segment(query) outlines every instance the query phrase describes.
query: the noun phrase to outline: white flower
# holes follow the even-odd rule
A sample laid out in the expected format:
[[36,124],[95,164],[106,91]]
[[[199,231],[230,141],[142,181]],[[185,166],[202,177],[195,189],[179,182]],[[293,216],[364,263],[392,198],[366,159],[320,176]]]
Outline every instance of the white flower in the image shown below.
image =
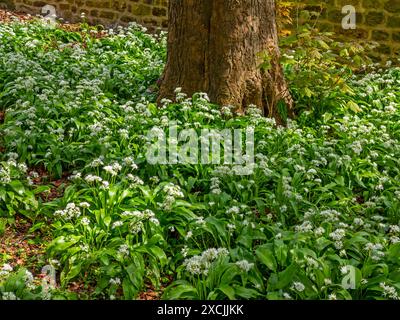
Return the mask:
[[364,221],[360,218],[355,218],[353,222],[354,224],[358,226],[362,226],[364,223]]
[[121,283],[121,282],[120,278],[116,277],[118,278],[111,278],[109,281],[110,284],[113,285],[120,285]]
[[341,228],[337,229],[333,232],[328,235],[334,240],[338,241],[342,240],[345,236],[346,235],[346,231],[343,229],[339,229]]
[[99,158],[92,161],[90,165],[92,167],[98,167],[104,164],[103,159],[104,161],[104,157],[99,157]]
[[289,293],[285,293],[287,292],[283,293],[283,297],[288,300],[292,300],[292,298]]
[[294,282],[292,288],[293,289],[299,292],[301,292],[305,290],[305,287],[303,283],[299,282]]
[[81,224],[85,226],[88,226],[90,224],[90,220],[86,217],[83,217],[81,221]]
[[49,262],[49,264],[55,267],[61,266],[60,265],[60,264],[59,260],[55,259],[50,259]]
[[102,182],[103,180],[102,178],[94,175],[89,174],[91,175],[88,175],[84,178],[86,182],[90,183],[93,182]]
[[318,228],[314,230],[314,232],[316,236],[320,236],[325,233],[325,229],[322,227],[318,227]]
[[183,263],[187,271],[193,275],[201,275],[199,274],[207,275],[209,267],[213,261],[220,257],[224,257],[228,255],[229,251],[224,248],[216,249],[212,248],[205,251],[199,256],[194,256],[189,259],[185,259]]
[[10,272],[13,271],[13,267],[9,264],[4,264],[1,270],[6,272]]
[[398,295],[397,290],[392,286],[387,285],[385,284],[387,283],[384,282],[380,283],[380,286],[383,290],[383,296],[394,300],[398,300],[400,299]]
[[1,293],[3,301],[4,300],[19,300],[15,294],[16,293],[10,292],[4,292],[2,293]]
[[159,183],[160,179],[156,176],[151,176],[149,180],[153,183],[155,184]]
[[328,298],[330,300],[337,300],[337,298],[336,294],[333,293],[329,295]]
[[344,249],[339,252],[339,256],[344,257],[347,255],[346,249],[345,251]]
[[184,195],[179,186],[172,184],[174,183],[170,183],[166,185],[165,184],[163,191],[168,195],[175,198],[184,198]]
[[188,231],[185,237],[186,240],[188,240],[193,236],[193,232],[192,231]]
[[235,206],[231,207],[231,208],[227,210],[227,214],[239,214],[240,212],[240,208],[236,206]]
[[350,270],[348,266],[343,266],[340,268],[340,272],[344,275],[346,275]]
[[400,231],[400,227],[397,225],[390,225],[389,228],[389,233],[399,233]]
[[204,217],[199,217],[194,220],[196,220],[196,224],[201,225],[199,226],[204,226],[206,224],[206,220],[205,222]]
[[74,218],[78,218],[81,214],[80,208],[73,203],[68,203],[65,209],[63,210],[57,210],[54,214],[54,215],[66,220],[70,220]]
[[116,162],[112,164],[112,167],[115,172],[118,172],[122,170],[122,166],[118,163]]
[[335,241],[334,245],[336,249],[340,250],[341,249],[343,248],[343,242],[341,241]]
[[305,221],[300,225],[295,226],[295,231],[298,232],[304,232],[304,233],[312,231],[313,227],[313,226],[310,221]]
[[118,173],[118,171],[114,170],[113,166],[109,165],[104,167],[103,166],[103,170],[112,175],[112,176],[116,176]]
[[362,146],[360,141],[354,141],[350,146],[350,147],[355,153],[359,155],[363,150]]
[[112,229],[114,229],[123,225],[123,222],[121,221],[117,221],[112,224]]
[[238,261],[235,263],[242,271],[247,272],[251,270],[251,269],[254,265],[254,263],[250,263],[246,260],[240,260],[242,261]]
[[132,188],[133,188],[140,185],[144,185],[144,183],[142,179],[141,179],[137,176],[131,175],[133,174],[128,174],[127,176],[128,180],[130,180],[132,182],[130,186]]
[[89,208],[90,206],[91,205],[87,202],[82,202],[78,205],[82,208]]
[[390,236],[390,241],[392,244],[399,243],[400,242],[400,238],[396,236],[392,236],[391,238]]
[[306,261],[307,265],[314,268],[318,268],[318,263],[314,258],[310,257],[306,257]]
[[130,251],[129,250],[129,246],[125,244],[124,244],[120,246],[118,250],[118,253],[122,255],[129,255]]
[[109,182],[107,181],[102,181],[102,186],[100,188],[104,190],[108,190],[109,188]]
[[79,246],[81,250],[85,252],[89,252],[89,246],[87,244],[83,244]]
[[182,253],[183,257],[187,258],[185,257],[188,255],[189,249],[187,246],[184,246],[181,251],[181,255]]
[[158,226],[159,224],[160,226],[160,223],[158,219],[153,217],[152,216],[149,220],[149,221]]

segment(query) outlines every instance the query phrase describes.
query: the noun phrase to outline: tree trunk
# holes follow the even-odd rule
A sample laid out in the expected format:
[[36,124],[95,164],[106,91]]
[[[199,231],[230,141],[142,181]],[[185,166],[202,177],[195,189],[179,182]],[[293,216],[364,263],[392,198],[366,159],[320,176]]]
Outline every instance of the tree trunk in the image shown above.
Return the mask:
[[[235,106],[239,112],[251,104],[256,105],[264,110],[265,115],[275,117],[280,124],[282,120],[277,109],[277,103],[280,99],[286,102],[288,114],[292,116],[292,102],[279,61],[280,52],[278,46],[275,6],[274,0],[169,0],[169,20],[168,53],[167,63],[162,80],[160,90],[160,98],[173,98],[175,88],[182,87],[183,91],[190,95],[196,92],[206,92],[213,103]],[[270,57],[270,68],[266,70],[259,68],[262,61],[261,56],[264,52]]]

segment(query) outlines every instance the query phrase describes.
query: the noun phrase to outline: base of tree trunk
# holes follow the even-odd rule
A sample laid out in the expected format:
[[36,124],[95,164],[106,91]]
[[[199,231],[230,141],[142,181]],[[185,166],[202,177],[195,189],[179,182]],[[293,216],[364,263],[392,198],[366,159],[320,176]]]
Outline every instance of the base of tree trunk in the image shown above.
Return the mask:
[[[168,50],[167,64],[162,79],[159,98],[173,98],[175,89],[180,86],[186,94],[191,95],[196,92],[207,92],[212,102],[222,105],[232,105],[241,113],[248,105],[255,105],[263,109],[264,114],[275,118],[280,123],[284,122],[277,109],[278,100],[282,100],[286,103],[288,116],[292,115],[292,102],[279,61],[280,55],[275,17],[275,5],[274,0],[175,0],[169,2],[169,21]],[[261,69],[262,55],[270,57],[270,67],[266,70]]]

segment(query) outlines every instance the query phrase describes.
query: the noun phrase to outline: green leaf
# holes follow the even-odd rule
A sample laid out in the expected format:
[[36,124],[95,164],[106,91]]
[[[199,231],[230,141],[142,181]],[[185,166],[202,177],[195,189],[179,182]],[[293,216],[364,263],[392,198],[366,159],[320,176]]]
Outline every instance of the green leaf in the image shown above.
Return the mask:
[[137,293],[129,278],[130,277],[125,277],[123,280],[122,284],[123,292],[125,300],[130,300],[134,299],[134,298]]
[[76,264],[73,262],[71,262],[72,267],[70,268],[68,272],[65,276],[61,278],[61,282],[64,284],[68,283],[68,281],[69,281],[77,276],[81,271],[82,264],[80,263]]
[[350,101],[347,102],[346,106],[351,110],[356,113],[361,112],[362,110],[360,106],[356,103],[355,102],[350,100]]
[[271,244],[265,244],[267,245],[262,245],[257,248],[255,253],[259,260],[264,264],[271,270],[275,272],[276,272],[277,268],[277,263],[274,254],[273,248]]
[[225,294],[230,300],[234,300],[236,299],[235,294],[235,289],[228,285],[223,285],[218,288],[223,294]]
[[166,255],[164,251],[159,247],[155,246],[150,246],[152,247],[149,247],[150,252],[158,259],[161,265],[161,267],[165,266],[168,260]]
[[191,285],[186,281],[182,280],[179,280],[175,282],[165,290],[163,297],[163,299],[174,300],[185,299],[189,300],[193,300],[198,299],[198,297],[197,290]]
[[9,183],[9,184],[15,192],[16,192],[20,195],[23,195],[25,191],[25,189],[22,183],[18,180],[14,180]]
[[292,283],[296,274],[298,267],[296,264],[291,264],[291,265],[281,272],[280,273],[271,275],[271,276],[268,282],[268,290],[284,289]]
[[275,240],[274,243],[275,255],[278,263],[282,266],[286,266],[287,255],[288,253],[288,248],[282,240]]
[[235,291],[236,295],[242,298],[247,299],[254,299],[260,296],[259,292],[253,289],[247,288],[241,286],[235,285]]

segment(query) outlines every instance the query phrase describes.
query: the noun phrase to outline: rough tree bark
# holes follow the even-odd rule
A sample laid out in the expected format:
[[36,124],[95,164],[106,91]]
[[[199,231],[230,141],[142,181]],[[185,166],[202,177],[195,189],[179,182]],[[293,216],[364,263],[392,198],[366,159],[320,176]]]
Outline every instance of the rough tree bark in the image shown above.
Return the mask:
[[[234,105],[240,113],[247,106],[251,104],[257,105],[264,110],[265,115],[275,117],[280,123],[282,122],[276,107],[278,101],[282,99],[287,103],[289,116],[292,112],[292,101],[283,74],[282,69],[278,61],[280,56],[276,24],[275,0],[169,0],[169,9],[168,57],[160,88],[160,99],[164,97],[173,98],[175,88],[182,87],[184,92],[190,95],[196,92],[207,92],[212,102],[222,105]],[[269,53],[271,67],[267,70],[260,69],[261,58],[260,53]]]

